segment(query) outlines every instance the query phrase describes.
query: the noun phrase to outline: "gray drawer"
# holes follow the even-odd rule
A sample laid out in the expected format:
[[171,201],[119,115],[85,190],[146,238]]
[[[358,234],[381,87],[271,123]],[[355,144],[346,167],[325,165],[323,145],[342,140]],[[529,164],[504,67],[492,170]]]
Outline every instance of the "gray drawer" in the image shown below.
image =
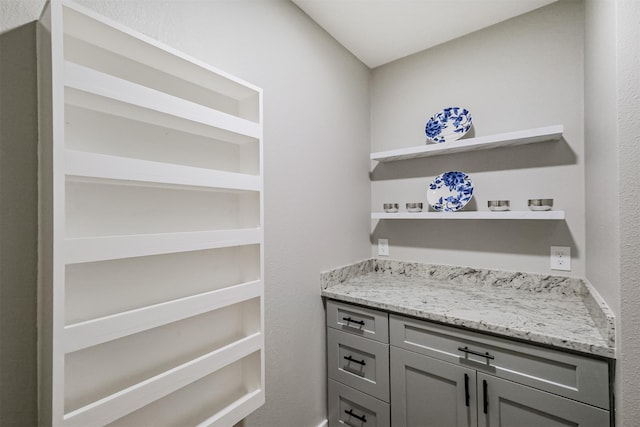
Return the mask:
[[327,332],[328,376],[343,383],[387,402],[389,401],[389,354],[388,345],[333,329],[328,327]]
[[331,300],[327,301],[327,326],[348,332],[385,343],[388,343],[388,317],[387,313],[372,309],[355,306]]
[[360,427],[390,427],[390,411],[389,404],[333,380],[328,379],[328,391],[329,427],[347,426]]
[[[609,393],[608,362],[563,352],[449,327],[434,323],[391,315],[390,320],[391,345],[468,367],[500,377],[605,409],[609,409]],[[482,356],[488,353],[488,357]]]

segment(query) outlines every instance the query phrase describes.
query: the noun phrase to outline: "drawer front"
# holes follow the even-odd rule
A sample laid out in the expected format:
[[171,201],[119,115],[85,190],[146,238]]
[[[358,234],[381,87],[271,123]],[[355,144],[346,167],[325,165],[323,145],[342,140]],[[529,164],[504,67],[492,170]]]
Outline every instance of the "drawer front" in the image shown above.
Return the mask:
[[338,382],[328,379],[328,386],[329,427],[347,426],[362,427],[390,427],[390,411],[389,404]]
[[434,323],[391,315],[390,320],[391,345],[489,373],[496,376],[596,406],[605,409],[609,409],[609,367],[607,361],[599,360],[509,340],[457,329]]
[[388,314],[380,311],[329,300],[327,303],[327,326],[340,330],[358,335],[388,344]]
[[388,345],[333,329],[328,327],[327,331],[328,355],[328,371],[329,377],[387,402],[389,401],[389,354]]

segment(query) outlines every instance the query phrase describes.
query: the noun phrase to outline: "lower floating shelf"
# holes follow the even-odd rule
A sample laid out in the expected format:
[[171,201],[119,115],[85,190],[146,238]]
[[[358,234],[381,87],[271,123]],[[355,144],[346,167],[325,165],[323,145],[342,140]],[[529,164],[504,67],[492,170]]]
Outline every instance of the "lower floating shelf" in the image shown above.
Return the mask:
[[381,212],[374,212],[370,215],[372,219],[418,219],[422,220],[443,219],[464,219],[468,220],[475,219],[485,220],[489,219],[512,220],[565,220],[565,211],[550,211],[470,211],[448,212],[416,212],[418,213],[406,212],[391,213]]

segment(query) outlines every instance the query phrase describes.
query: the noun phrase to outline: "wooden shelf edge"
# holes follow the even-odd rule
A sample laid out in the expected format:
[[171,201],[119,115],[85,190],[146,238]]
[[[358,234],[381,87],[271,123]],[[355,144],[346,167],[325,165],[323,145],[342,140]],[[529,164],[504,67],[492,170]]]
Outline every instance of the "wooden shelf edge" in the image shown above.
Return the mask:
[[262,349],[262,338],[261,333],[257,332],[209,353],[150,378],[64,415],[64,426],[105,425],[114,421],[199,379],[251,354]]
[[421,212],[417,213],[403,212],[394,213],[378,212],[371,213],[371,219],[408,220],[452,220],[497,220],[565,220],[565,212],[560,210],[552,210],[550,211],[500,211],[496,212],[490,211],[469,211],[447,212]]
[[553,125],[544,127],[518,131],[492,135],[459,140],[440,144],[431,144],[371,153],[370,159],[380,162],[384,162],[426,157],[450,154],[461,152],[527,144],[559,140],[564,130],[563,125]]
[[64,328],[64,353],[69,353],[161,326],[258,297],[263,294],[261,280],[256,280],[170,301],[69,325]]
[[263,243],[262,228],[248,228],[244,229],[148,234],[69,238],[64,241],[65,254],[64,258],[66,264],[70,264],[90,262],[183,252],[239,246]]
[[130,181],[218,189],[257,191],[261,190],[260,176],[229,172],[151,161],[114,156],[70,150],[65,150],[65,172],[68,177],[91,178],[122,181]]
[[257,123],[221,112],[211,108],[131,82],[92,69],[69,61],[64,61],[65,86],[81,91],[122,102],[149,110],[232,132],[256,138],[261,137],[261,126]]

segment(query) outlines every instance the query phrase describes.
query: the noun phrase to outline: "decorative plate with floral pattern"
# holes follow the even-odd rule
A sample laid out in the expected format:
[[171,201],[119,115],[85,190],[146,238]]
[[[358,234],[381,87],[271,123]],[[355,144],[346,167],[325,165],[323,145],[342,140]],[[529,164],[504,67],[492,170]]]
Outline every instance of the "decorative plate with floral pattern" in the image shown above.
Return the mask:
[[437,176],[429,186],[427,194],[427,201],[436,211],[453,212],[460,210],[471,200],[474,190],[471,179],[466,173],[458,171],[449,171]]
[[429,140],[438,143],[443,143],[458,140],[468,132],[472,125],[472,117],[467,109],[460,107],[450,107],[444,109],[429,119],[425,128],[426,135]]

